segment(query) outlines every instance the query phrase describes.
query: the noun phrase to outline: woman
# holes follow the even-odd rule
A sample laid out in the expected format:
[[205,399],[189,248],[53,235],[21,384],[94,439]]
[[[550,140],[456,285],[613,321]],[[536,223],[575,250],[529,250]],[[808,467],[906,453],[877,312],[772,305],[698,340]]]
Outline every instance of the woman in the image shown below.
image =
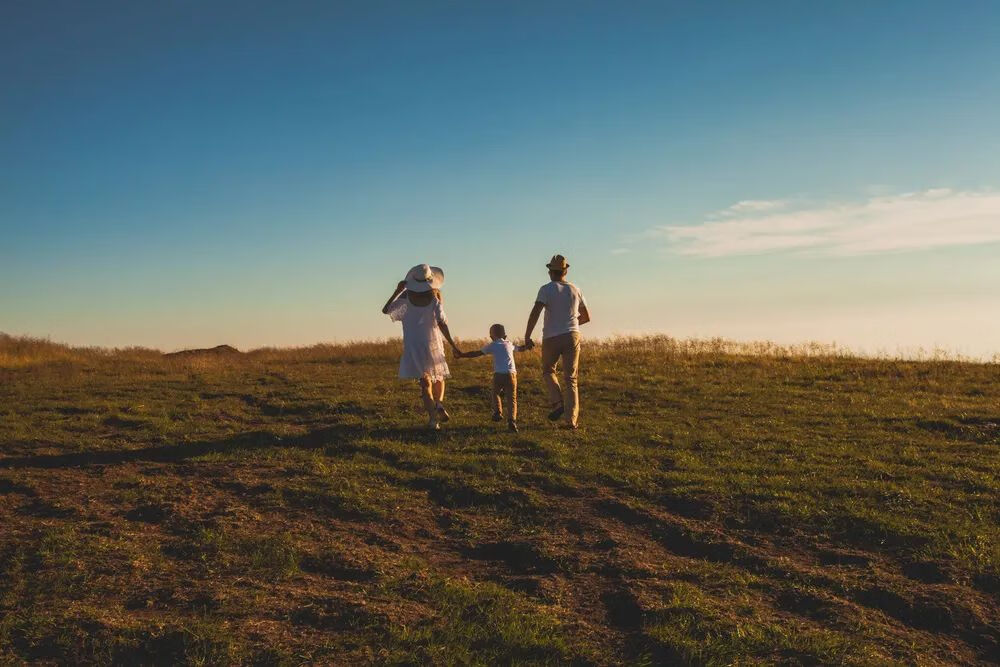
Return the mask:
[[442,307],[442,300],[439,290],[444,281],[443,271],[439,268],[421,264],[410,269],[404,280],[400,282],[381,311],[395,321],[401,322],[403,330],[403,351],[399,368],[399,377],[418,379],[421,396],[429,417],[428,428],[435,430],[440,430],[440,423],[449,421],[450,417],[443,405],[446,378],[451,376],[446,362],[442,337],[451,345],[453,350],[457,350],[447,325],[447,319]]

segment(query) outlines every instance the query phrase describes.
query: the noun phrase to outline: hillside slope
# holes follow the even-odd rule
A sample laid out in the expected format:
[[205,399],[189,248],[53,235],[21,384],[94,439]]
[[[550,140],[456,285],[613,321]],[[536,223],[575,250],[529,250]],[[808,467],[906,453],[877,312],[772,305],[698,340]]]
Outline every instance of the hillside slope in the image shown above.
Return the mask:
[[522,433],[511,434],[489,421],[487,360],[455,360],[446,400],[454,418],[440,434],[424,432],[415,390],[395,379],[398,342],[172,358],[141,350],[106,353],[7,338],[0,345],[0,661],[127,663],[518,662],[575,663],[987,663],[1000,660],[1000,374],[996,365],[858,359],[761,347],[756,355],[728,345],[653,339],[588,345],[583,352],[581,432],[566,434],[545,422],[536,351],[520,357]]

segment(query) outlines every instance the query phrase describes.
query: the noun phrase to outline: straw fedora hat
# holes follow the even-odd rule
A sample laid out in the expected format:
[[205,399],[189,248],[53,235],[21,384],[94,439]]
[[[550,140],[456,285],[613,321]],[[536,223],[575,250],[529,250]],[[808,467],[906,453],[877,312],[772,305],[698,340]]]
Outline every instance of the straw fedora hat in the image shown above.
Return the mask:
[[563,255],[558,254],[553,256],[548,264],[545,266],[551,270],[566,270],[570,266]]
[[433,267],[426,264],[419,264],[408,271],[405,278],[406,285],[406,289],[413,292],[426,292],[431,290],[440,288],[444,282],[444,273],[442,269],[438,267]]

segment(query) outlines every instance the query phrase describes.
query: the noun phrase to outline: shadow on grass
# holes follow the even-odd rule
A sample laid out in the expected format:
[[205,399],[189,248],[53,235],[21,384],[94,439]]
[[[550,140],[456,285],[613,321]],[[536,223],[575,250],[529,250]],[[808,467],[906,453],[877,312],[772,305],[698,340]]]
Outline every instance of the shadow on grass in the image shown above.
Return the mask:
[[[35,468],[68,468],[99,465],[114,465],[138,462],[175,462],[215,454],[223,455],[237,451],[250,451],[276,447],[318,448],[323,447],[342,448],[345,454],[356,450],[354,443],[363,438],[432,444],[448,439],[449,435],[467,435],[482,430],[477,426],[453,427],[436,433],[421,427],[368,429],[357,425],[339,424],[320,428],[299,436],[281,437],[267,431],[258,431],[241,433],[225,439],[154,446],[135,449],[100,450],[49,455],[17,456],[0,459],[0,469]],[[0,444],[0,451],[6,446]]]

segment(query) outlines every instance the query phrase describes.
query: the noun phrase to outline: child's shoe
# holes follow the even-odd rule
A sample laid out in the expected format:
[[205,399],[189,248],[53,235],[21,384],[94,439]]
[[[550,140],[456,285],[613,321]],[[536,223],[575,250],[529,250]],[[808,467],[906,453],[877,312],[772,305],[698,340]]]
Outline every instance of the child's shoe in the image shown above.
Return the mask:
[[494,412],[492,416],[492,421],[496,422],[500,422],[503,418],[501,413],[499,412]]

